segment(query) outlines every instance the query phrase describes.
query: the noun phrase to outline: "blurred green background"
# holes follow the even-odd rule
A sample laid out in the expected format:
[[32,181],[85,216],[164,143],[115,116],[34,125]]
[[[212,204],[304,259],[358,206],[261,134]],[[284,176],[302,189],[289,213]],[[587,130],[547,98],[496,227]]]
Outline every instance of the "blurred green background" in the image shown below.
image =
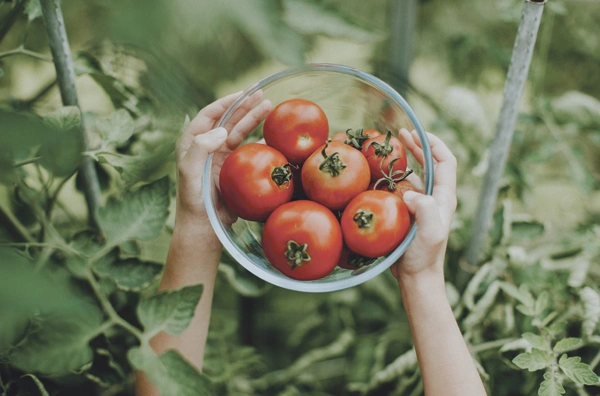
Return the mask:
[[[443,139],[459,159],[459,204],[448,249],[446,270],[448,295],[490,395],[562,394],[596,395],[599,387],[575,380],[557,362],[562,353],[578,358],[597,374],[600,360],[600,295],[600,72],[600,2],[591,0],[549,0],[545,9],[488,243],[479,267],[471,267],[462,260],[487,163],[487,150],[493,138],[512,49],[523,6],[523,1],[359,0],[64,0],[62,6],[75,67],[81,114],[63,110],[52,60],[10,52],[21,47],[45,57],[51,56],[38,0],[0,0],[0,257],[0,395],[133,395],[132,361],[126,352],[140,343],[134,333],[109,321],[105,303],[128,322],[139,327],[136,306],[154,294],[173,226],[174,182],[173,142],[187,117],[220,96],[243,89],[277,70],[307,62],[332,62],[357,67],[382,78],[405,96],[427,129]],[[386,273],[360,286],[340,292],[314,295],[293,292],[266,285],[224,256],[218,279],[204,371],[215,395],[423,395],[408,325],[394,279]],[[119,239],[100,241],[88,230],[86,206],[76,168],[82,154],[79,140],[65,124],[84,118],[90,141],[88,156],[94,158],[107,211],[118,215],[103,218],[116,228],[135,216],[130,207],[145,204],[137,187],[152,182],[146,191],[155,200],[160,224]],[[531,353],[531,347],[542,350],[548,360],[532,373],[512,360],[521,353]],[[142,270],[137,278],[125,277],[114,268],[123,263]],[[26,162],[46,152],[45,160]],[[91,263],[102,255],[104,264]]]

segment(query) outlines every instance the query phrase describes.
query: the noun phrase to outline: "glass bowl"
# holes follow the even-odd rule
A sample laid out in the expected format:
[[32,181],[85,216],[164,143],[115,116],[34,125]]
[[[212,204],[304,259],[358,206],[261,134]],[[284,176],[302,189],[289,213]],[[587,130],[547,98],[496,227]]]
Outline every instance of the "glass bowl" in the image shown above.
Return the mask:
[[[415,113],[402,96],[387,84],[366,72],[346,66],[331,64],[310,64],[303,67],[283,70],[267,77],[247,89],[225,113],[218,125],[223,126],[241,103],[248,97],[259,90],[263,91],[264,99],[269,99],[274,106],[288,99],[301,98],[315,102],[323,109],[329,120],[330,135],[352,128],[376,129],[384,134],[389,130],[396,134],[402,128],[416,130],[419,135],[425,158],[424,167],[407,151],[409,167],[420,180],[422,190],[427,194],[431,194],[433,187],[433,160],[425,132]],[[283,288],[303,292],[326,292],[344,289],[360,284],[378,275],[390,267],[406,250],[414,238],[417,226],[412,224],[407,236],[395,250],[386,256],[380,257],[371,264],[353,271],[336,267],[327,277],[310,281],[294,280],[282,274],[269,263],[265,257],[261,245],[262,224],[239,219],[229,228],[225,227],[217,211],[216,202],[219,192],[211,178],[212,154],[207,159],[203,177],[204,199],[211,224],[228,254],[251,273],[268,282]],[[246,139],[242,144],[261,139],[263,122]]]

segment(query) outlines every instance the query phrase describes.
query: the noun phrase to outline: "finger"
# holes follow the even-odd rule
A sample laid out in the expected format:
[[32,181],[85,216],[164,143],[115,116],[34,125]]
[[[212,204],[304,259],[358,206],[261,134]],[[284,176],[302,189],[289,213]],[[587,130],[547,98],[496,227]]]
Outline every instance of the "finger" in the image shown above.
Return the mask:
[[242,92],[238,92],[224,97],[210,104],[201,110],[197,115],[190,123],[178,140],[176,145],[177,157],[178,161],[182,159],[186,153],[195,136],[213,129],[215,125],[221,117],[222,115],[239,96]]
[[258,91],[248,97],[242,102],[228,119],[226,124],[224,126],[230,133],[238,122],[246,116],[255,106],[261,102],[263,95],[262,91]]
[[204,169],[204,165],[207,159],[208,155],[219,149],[224,143],[227,137],[227,131],[223,128],[217,128],[194,137],[185,155],[181,160],[178,168],[180,173],[184,176],[188,175],[192,172],[197,175],[201,175]]
[[204,133],[214,128],[216,124],[225,112],[234,102],[240,96],[241,92],[238,92],[224,97],[204,107],[192,121],[187,130],[193,135]]
[[227,147],[232,150],[238,147],[242,140],[258,126],[267,116],[273,107],[269,100],[264,100],[259,105],[254,108],[242,119],[235,126],[231,132],[227,140]]
[[399,135],[400,139],[404,145],[413,155],[422,166],[424,166],[424,157],[422,149],[416,143],[413,137],[410,132],[409,132],[404,128],[400,130]]
[[453,213],[456,207],[456,184],[457,162],[455,157],[450,150],[440,138],[432,134],[428,133],[428,137],[433,157],[436,162],[435,168],[434,187],[433,194],[441,205],[449,211]]

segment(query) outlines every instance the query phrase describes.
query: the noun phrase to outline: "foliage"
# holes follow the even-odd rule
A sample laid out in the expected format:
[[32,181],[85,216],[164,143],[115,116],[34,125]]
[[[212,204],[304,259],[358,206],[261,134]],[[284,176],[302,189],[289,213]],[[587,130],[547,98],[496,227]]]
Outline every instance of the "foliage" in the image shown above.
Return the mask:
[[[134,370],[142,370],[165,394],[418,395],[424,393],[409,328],[394,279],[387,273],[355,288],[324,295],[297,294],[265,284],[223,254],[203,372],[199,373],[176,351],[155,355],[148,340],[160,330],[176,335],[187,328],[202,294],[202,284],[167,293],[155,293],[170,235],[174,194],[173,147],[184,118],[214,98],[218,86],[271,59],[291,65],[303,62],[321,37],[374,44],[386,36],[385,3],[334,0],[170,1],[63,1],[80,91],[104,103],[85,111],[59,105],[54,79],[37,78],[36,68],[43,60],[23,54],[0,59],[0,172],[0,394],[68,394],[133,395]],[[506,69],[520,9],[514,0],[497,1],[492,7],[472,0],[459,4],[437,1],[421,2],[419,59],[438,62],[450,77],[446,87],[436,79],[438,95],[430,95],[414,81],[408,98],[425,103],[423,111],[434,114],[427,127],[448,142],[459,159],[459,204],[447,253],[447,295],[490,395],[595,395],[600,359],[600,209],[598,205],[600,174],[599,105],[600,85],[590,69],[597,66],[597,42],[591,39],[599,14],[596,4],[548,2],[531,78],[531,93],[519,119],[485,258],[478,268],[470,268],[461,260],[482,174],[489,165],[485,155],[495,121],[483,96],[502,89],[495,76]],[[7,22],[17,10],[16,23],[0,37],[4,49],[24,48],[47,53],[38,0],[0,2],[0,20]],[[100,178],[104,204],[99,213],[103,235],[88,228],[77,168],[83,157],[93,158]],[[17,86],[30,79],[35,86],[24,94]],[[88,130],[86,150],[80,134],[81,124]]]

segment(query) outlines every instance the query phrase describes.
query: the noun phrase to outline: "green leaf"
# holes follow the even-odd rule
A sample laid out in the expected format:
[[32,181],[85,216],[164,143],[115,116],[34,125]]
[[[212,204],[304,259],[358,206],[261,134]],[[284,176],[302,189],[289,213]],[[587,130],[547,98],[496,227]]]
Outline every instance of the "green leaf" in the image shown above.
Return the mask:
[[112,200],[99,210],[99,220],[101,228],[105,233],[108,245],[115,245],[135,239],[144,240],[150,240],[156,238],[162,230],[169,212],[169,180],[167,176],[132,192],[126,192],[120,202]]
[[591,370],[590,366],[584,363],[581,363],[581,358],[577,356],[568,358],[566,354],[563,354],[559,360],[559,366],[568,378],[569,378],[576,383],[582,385],[596,385],[599,381],[598,376]]
[[138,306],[137,311],[138,317],[144,328],[145,333],[154,335],[161,331],[176,335],[181,333],[189,326],[201,296],[203,289],[203,285],[199,284],[198,285],[185,287],[177,290],[162,292],[146,300],[142,300]]
[[553,360],[552,356],[541,350],[533,348],[531,352],[522,353],[515,357],[512,362],[522,369],[527,369],[532,372],[542,369],[548,366]]
[[148,347],[135,347],[130,349],[127,353],[128,360],[135,369],[143,371],[150,382],[156,386],[160,391],[162,395],[179,395],[179,386],[169,375],[163,363],[160,361],[158,356]]
[[220,272],[223,274],[230,285],[241,295],[251,297],[257,297],[262,295],[272,288],[270,284],[258,278],[246,270],[241,266],[235,262],[233,258],[223,249],[222,260],[218,268]]
[[47,375],[57,375],[66,374],[83,366],[93,360],[93,352],[88,343],[93,338],[94,332],[102,322],[102,316],[99,308],[95,305],[88,304],[87,309],[78,315],[47,315],[40,317],[39,330],[32,332],[19,346],[11,357],[11,364],[26,372],[35,372]]
[[540,350],[545,350],[548,348],[548,344],[544,338],[538,335],[531,333],[525,333],[521,335],[525,339],[532,345],[532,347],[536,348]]
[[281,22],[277,7],[273,7],[272,1],[266,0],[246,0],[242,2],[232,0],[222,1],[227,8],[227,13],[234,21],[239,29],[241,29],[260,50],[263,54],[274,57],[281,62],[285,64],[298,66],[304,64],[304,53],[306,49],[306,44],[302,36]]
[[138,291],[147,287],[161,274],[164,265],[148,262],[144,262],[134,258],[122,260],[115,260],[116,257],[107,257],[99,260],[94,264],[93,269],[99,276],[109,278],[115,281],[115,282],[120,289],[130,291]]
[[382,39],[383,35],[372,32],[357,25],[345,18],[337,11],[326,7],[319,3],[302,0],[283,0],[283,6],[284,12],[283,17],[283,21],[297,31],[305,35],[323,35],[335,38],[342,38],[352,40],[358,42],[369,42]]
[[25,13],[28,17],[28,21],[30,22],[42,16],[42,12],[40,2],[40,0],[29,0],[26,5],[24,11]]
[[213,394],[212,385],[207,377],[203,375],[178,353],[174,350],[170,350],[161,355],[159,359],[165,367],[170,377],[179,385],[179,389],[177,395],[185,396],[208,395]]
[[559,353],[566,352],[572,350],[577,349],[578,347],[583,345],[583,340],[579,338],[572,337],[568,337],[561,340],[556,343],[553,349],[554,352]]
[[72,106],[67,106],[49,114],[44,117],[44,122],[49,128],[50,134],[43,143],[39,151],[41,158],[39,163],[57,176],[68,176],[76,170],[82,160],[83,142],[81,131],[81,116],[79,108]]
[[532,239],[541,236],[545,231],[545,227],[543,223],[536,221],[526,221],[513,221],[511,224],[511,239],[521,241],[528,239]]
[[544,375],[544,381],[540,385],[538,392],[538,396],[559,396],[565,393],[565,389],[564,388],[557,377],[553,376],[551,372],[545,372]]
[[174,150],[174,146],[171,142],[167,142],[153,153],[133,156],[124,155],[114,156],[98,155],[99,162],[108,164],[115,168],[120,173],[123,180],[131,185],[136,182],[148,180],[152,175],[168,163],[168,157]]
[[585,287],[579,291],[579,296],[583,304],[583,310],[582,333],[585,336],[591,336],[595,330],[600,319],[600,296],[597,291],[589,287]]
[[125,143],[133,134],[135,127],[135,123],[129,112],[124,109],[119,109],[104,120],[98,120],[96,123],[97,130],[103,142],[103,147],[110,143],[118,145]]
[[583,127],[595,127],[600,126],[600,101],[592,96],[576,91],[570,91],[555,99],[551,103],[554,115],[556,119],[563,123],[571,122]]

